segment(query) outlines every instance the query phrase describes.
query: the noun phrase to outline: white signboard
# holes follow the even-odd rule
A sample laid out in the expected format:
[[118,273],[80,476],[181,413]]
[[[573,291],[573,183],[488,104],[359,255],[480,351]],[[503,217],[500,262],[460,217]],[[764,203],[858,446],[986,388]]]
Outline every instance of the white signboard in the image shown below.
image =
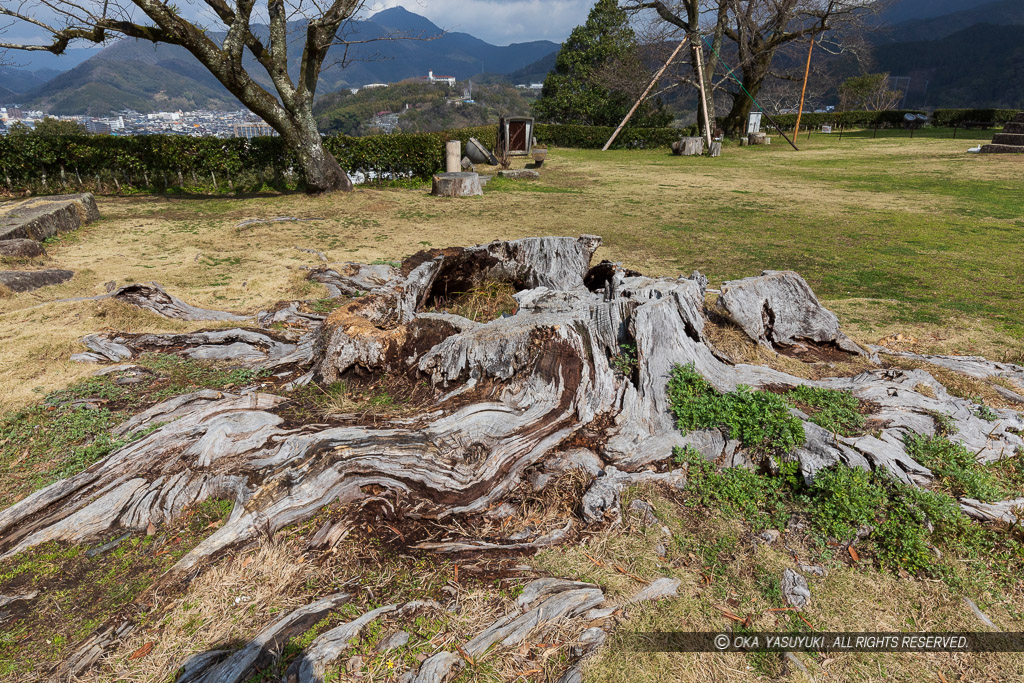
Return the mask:
[[760,133],[761,125],[762,112],[749,112],[748,121],[747,133]]

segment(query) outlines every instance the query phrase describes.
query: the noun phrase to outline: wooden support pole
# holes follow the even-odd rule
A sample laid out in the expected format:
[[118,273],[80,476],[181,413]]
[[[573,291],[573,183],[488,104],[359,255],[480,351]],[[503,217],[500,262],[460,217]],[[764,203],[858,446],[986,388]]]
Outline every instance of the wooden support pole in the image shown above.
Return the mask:
[[656,84],[664,72],[676,57],[688,39],[688,37],[684,37],[666,62],[657,72],[644,92],[636,102],[613,133],[602,149],[602,151],[607,151],[611,145]]
[[712,143],[712,135],[709,122],[708,109],[708,104],[703,73],[702,60],[702,46],[698,42],[695,47],[697,72],[701,102],[705,133],[705,139],[708,151],[710,152]]
[[796,126],[794,133],[794,139],[798,138],[803,107],[804,107],[806,89],[809,77],[809,71],[814,43],[814,39],[812,35],[810,43],[804,77]]

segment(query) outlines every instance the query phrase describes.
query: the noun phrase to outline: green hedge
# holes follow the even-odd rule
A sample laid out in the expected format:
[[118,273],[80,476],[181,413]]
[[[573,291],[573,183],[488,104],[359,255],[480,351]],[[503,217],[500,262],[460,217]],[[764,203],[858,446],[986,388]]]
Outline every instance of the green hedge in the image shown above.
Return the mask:
[[[102,192],[122,192],[136,190],[241,190],[302,188],[303,179],[295,157],[279,137],[244,139],[197,138],[177,136],[42,136],[31,134],[0,137],[0,171],[9,192],[49,192],[84,189]],[[368,180],[395,178],[427,178],[443,169],[445,141],[458,138],[465,145],[472,136],[491,148],[495,143],[496,125],[433,133],[398,134],[357,137],[338,135],[325,137],[325,145],[346,171],[364,173]],[[558,147],[601,148],[612,133],[613,128],[538,124],[535,130],[539,143]],[[648,129],[626,128],[616,140],[615,148],[646,148],[667,146],[688,131],[676,129]]]
[[[919,110],[890,110],[886,111],[856,111],[817,113],[804,113],[801,118],[801,129],[817,128],[823,125],[839,126],[892,127],[902,126],[904,122],[904,115],[909,113],[918,114],[925,113]],[[778,125],[784,129],[789,130],[795,127],[797,118],[796,114],[772,116]],[[768,120],[762,120],[762,126],[768,124]]]
[[967,122],[980,122],[992,124],[1000,124],[1012,121],[1019,110],[1003,109],[938,109],[933,112],[932,117],[934,125],[948,127],[959,126]]

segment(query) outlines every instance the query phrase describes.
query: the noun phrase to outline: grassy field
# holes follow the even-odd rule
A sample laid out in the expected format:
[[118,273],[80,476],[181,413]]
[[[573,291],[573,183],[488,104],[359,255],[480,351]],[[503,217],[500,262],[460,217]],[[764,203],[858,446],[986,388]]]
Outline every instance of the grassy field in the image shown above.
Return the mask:
[[[868,343],[895,334],[923,349],[1019,358],[1024,330],[1020,299],[1024,286],[1024,157],[965,154],[969,141],[906,135],[871,139],[869,130],[861,135],[801,137],[799,154],[780,142],[761,148],[728,147],[720,159],[673,157],[663,151],[554,151],[539,183],[492,181],[484,198],[456,201],[433,198],[423,189],[359,189],[354,194],[314,198],[299,195],[234,198],[161,197],[99,198],[103,219],[48,246],[54,263],[78,272],[67,285],[0,299],[0,342],[5,350],[0,365],[0,409],[16,408],[88,371],[67,362],[78,337],[104,327],[167,328],[167,322],[113,311],[91,302],[52,303],[59,299],[101,294],[105,282],[158,281],[175,294],[199,305],[247,311],[287,298],[319,296],[304,280],[302,267],[319,264],[318,258],[295,247],[324,251],[332,261],[399,259],[420,249],[534,235],[596,233],[605,239],[599,255],[654,275],[702,270],[714,283],[774,269],[798,270],[837,312],[853,336]],[[310,218],[309,222],[274,222],[237,227],[243,219],[279,216]]]
[[[0,437],[0,507],[92,461],[121,442],[82,444],[130,414],[132,407],[202,387],[226,387],[249,381],[237,373],[161,357],[143,359],[157,378],[151,385],[115,386],[109,378],[87,378],[96,368],[69,362],[81,336],[101,330],[178,331],[210,325],[170,321],[104,301],[82,300],[106,292],[106,284],[155,281],[191,304],[248,313],[283,299],[324,297],[324,289],[305,281],[306,268],[322,265],[318,250],[332,262],[398,260],[421,249],[537,235],[599,234],[605,240],[597,255],[656,276],[703,271],[714,284],[771,269],[799,271],[856,340],[922,351],[985,355],[1020,362],[1024,354],[1024,157],[966,154],[968,147],[991,138],[990,131],[951,135],[949,131],[864,133],[801,136],[797,153],[776,137],[768,148],[727,147],[719,159],[673,157],[666,152],[553,150],[538,182],[492,180],[482,198],[455,200],[430,197],[427,187],[361,188],[346,196],[99,197],[102,219],[46,245],[53,265],[77,271],[70,283],[29,293],[0,295],[0,416],[11,429]],[[660,524],[648,527],[634,521],[586,535],[584,546],[549,549],[531,561],[543,571],[600,583],[616,604],[655,576],[680,578],[680,599],[634,609],[619,630],[724,628],[733,624],[724,612],[751,618],[752,628],[842,630],[980,630],[980,624],[962,600],[969,596],[1005,631],[1024,631],[1024,591],[1020,578],[999,574],[977,540],[958,539],[938,576],[913,576],[865,557],[846,557],[820,537],[791,528],[777,543],[761,543],[759,522],[688,492],[672,498],[653,488],[628,492],[653,504]],[[352,537],[327,561],[299,564],[289,552],[324,520],[318,518],[251,552],[223,560],[181,594],[153,601],[183,608],[154,618],[105,660],[104,680],[166,680],[183,653],[249,637],[272,615],[354,580],[377,593],[420,598],[459,578],[448,562],[391,556],[368,539]],[[230,510],[230,503],[214,503],[181,521],[174,552],[157,560],[144,536],[92,561],[75,549],[49,548],[0,565],[0,584],[14,577],[53,594],[33,631],[0,632],[0,677],[19,672],[19,657],[55,657],[109,616],[129,608],[175,557],[210,532]],[[1023,680],[1024,660],[1020,655],[799,655],[808,676],[780,656],[626,653],[617,635],[586,667],[589,680],[683,680]],[[467,580],[457,588],[469,610],[425,627],[467,636],[510,605],[508,590]],[[795,558],[827,568],[828,576],[811,580],[814,601],[800,622],[783,608],[777,577]],[[561,673],[565,647],[541,651],[544,666],[526,676],[513,655],[496,655],[471,667],[464,680],[539,680]],[[109,396],[116,409],[96,411],[85,425],[69,412],[54,418],[50,406],[93,395]],[[557,501],[538,500],[537,517],[560,526],[569,511]],[[758,505],[765,482],[745,481],[733,506]],[[372,642],[365,645],[371,680],[387,680],[386,661],[372,652]],[[261,601],[239,619],[228,618],[239,594]],[[153,629],[163,629],[151,655],[130,658],[151,640]]]

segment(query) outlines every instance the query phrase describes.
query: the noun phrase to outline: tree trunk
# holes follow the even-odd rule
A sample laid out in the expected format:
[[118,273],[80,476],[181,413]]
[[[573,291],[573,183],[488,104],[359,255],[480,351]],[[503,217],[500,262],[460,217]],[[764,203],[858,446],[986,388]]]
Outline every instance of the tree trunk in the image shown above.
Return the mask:
[[739,92],[730,93],[733,99],[732,106],[723,123],[724,130],[730,135],[741,135],[746,133],[746,122],[753,106],[752,98],[756,99],[764,80],[768,74],[770,65],[774,56],[774,49],[769,53],[762,53],[757,55],[754,62],[743,67],[742,80],[742,87]]
[[349,191],[353,189],[352,181],[335,159],[326,149],[311,112],[301,114],[296,121],[291,121],[288,126],[283,126],[278,131],[285,139],[297,156],[305,178],[307,191],[316,194],[338,190]]
[[433,175],[431,195],[445,197],[457,197],[478,196],[483,194],[480,177],[477,173],[469,172],[450,172]]

